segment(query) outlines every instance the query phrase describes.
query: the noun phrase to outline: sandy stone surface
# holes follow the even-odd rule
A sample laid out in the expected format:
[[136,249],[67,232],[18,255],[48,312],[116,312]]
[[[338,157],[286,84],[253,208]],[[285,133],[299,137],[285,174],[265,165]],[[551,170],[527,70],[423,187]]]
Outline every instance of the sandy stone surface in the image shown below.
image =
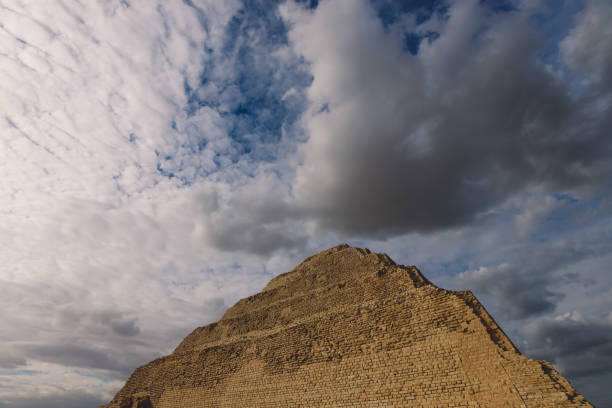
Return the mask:
[[292,271],[274,278],[260,293],[241,300],[227,311],[219,322],[198,328],[185,338],[173,353],[136,369],[123,388],[105,408],[286,407],[592,407],[548,362],[528,359],[520,353],[470,291],[448,291],[431,284],[415,267],[396,265],[386,254],[375,254],[366,249],[340,245],[308,258]]

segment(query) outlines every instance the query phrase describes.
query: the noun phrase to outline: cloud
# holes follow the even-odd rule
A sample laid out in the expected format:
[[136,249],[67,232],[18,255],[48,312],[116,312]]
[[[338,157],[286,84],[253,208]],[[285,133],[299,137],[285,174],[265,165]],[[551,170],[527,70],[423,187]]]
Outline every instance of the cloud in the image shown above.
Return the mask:
[[[601,183],[604,177],[597,166],[610,160],[602,153],[610,148],[605,129],[580,129],[584,111],[592,108],[570,98],[567,87],[538,60],[538,39],[529,22],[529,16],[519,11],[493,15],[477,2],[458,2],[450,6],[446,20],[434,17],[415,29],[418,34],[436,27],[440,32],[431,40],[422,40],[418,54],[412,55],[403,50],[401,40],[392,29],[385,30],[374,10],[366,1],[355,2],[322,2],[314,12],[288,7],[283,12],[291,25],[289,36],[296,50],[310,62],[314,80],[308,91],[310,110],[303,118],[310,139],[300,147],[300,161],[292,190],[298,206],[324,230],[367,236],[378,235],[383,237],[410,231],[426,231],[466,224],[521,191],[537,186],[563,190],[590,183]],[[602,126],[608,122],[602,112],[592,114],[590,122]]]
[[114,359],[108,351],[94,349],[71,344],[62,344],[50,345],[42,344],[44,345],[26,347],[26,354],[35,360],[53,363],[57,363],[68,366],[96,368],[106,370],[121,371],[125,371],[125,365],[131,368],[135,362],[127,362]]
[[[537,320],[526,327],[525,332],[529,335],[529,339],[526,343],[527,349],[533,356],[537,355],[556,364],[569,375],[597,375],[612,371],[612,320],[609,315],[608,318],[586,318],[577,312],[571,312],[556,317]],[[602,356],[608,356],[608,359],[602,359]]]
[[558,200],[548,194],[543,197],[536,195],[528,198],[527,203],[523,204],[521,213],[517,214],[515,218],[515,225],[517,230],[520,235],[524,236],[536,230],[541,219],[549,215],[554,208],[558,205]]
[[[265,256],[279,250],[301,251],[320,236],[386,238],[412,231],[427,232],[467,225],[525,191],[568,192],[585,197],[603,184],[611,163],[604,152],[609,148],[607,117],[594,99],[572,100],[567,84],[537,57],[542,43],[530,22],[531,9],[499,13],[477,2],[464,2],[430,10],[424,18],[407,13],[385,25],[370,3],[362,1],[346,5],[325,1],[312,10],[296,5],[280,5],[280,14],[246,6],[238,9],[223,35],[220,57],[205,59],[199,81],[185,82],[186,112],[174,118],[173,130],[190,138],[178,151],[156,149],[157,172],[173,181],[187,183],[200,190],[201,210],[195,227],[208,245],[224,251],[241,251]],[[517,228],[526,233],[542,209],[517,216]],[[419,38],[418,54],[407,52],[403,41],[408,30]]]
[[595,88],[595,92],[600,92],[597,88],[604,92],[610,92],[612,88],[612,30],[608,23],[612,15],[612,6],[609,2],[602,0],[587,0],[584,9],[576,16],[576,25],[560,44],[562,54],[569,67],[577,71],[586,77],[586,81]]
[[22,369],[16,370],[0,370],[0,406],[4,408],[31,407],[73,407],[96,406],[109,400],[123,382],[106,378],[101,370],[77,370],[54,364],[44,363],[33,363]]
[[202,206],[198,220],[198,230],[209,245],[224,251],[242,251],[260,254],[269,254],[279,249],[305,248],[309,237],[299,226],[304,224],[300,221],[300,214],[288,201],[285,186],[275,173],[263,174],[254,178],[247,184],[230,187],[219,185],[212,186],[201,193],[200,202]]
[[102,397],[84,392],[77,391],[72,393],[61,393],[49,395],[24,397],[11,399],[0,403],[0,408],[72,408],[95,407],[109,402]]
[[4,348],[0,354],[0,369],[11,369],[26,365],[26,359],[21,355],[19,351],[13,349],[8,347],[4,347]]
[[542,243],[533,242],[525,243],[524,235],[519,235],[517,241],[495,255],[496,259],[506,259],[504,263],[484,266],[464,271],[457,275],[452,285],[462,289],[469,288],[479,295],[483,295],[486,304],[492,306],[496,316],[513,319],[522,319],[553,312],[568,292],[567,287],[576,284],[592,285],[587,272],[575,273],[576,265],[584,261],[606,256],[612,252],[612,247],[609,243],[609,225],[605,223],[580,231],[571,228],[563,232],[553,229],[551,236],[547,234],[542,237],[546,240]]
[[[213,65],[222,73],[228,65],[222,57],[227,23],[237,13],[238,2],[195,1],[172,4],[145,1],[75,2],[54,1],[32,4],[9,1],[2,4],[0,92],[2,147],[0,151],[0,213],[3,220],[0,230],[0,272],[2,322],[0,366],[9,372],[0,374],[0,399],[9,406],[85,406],[109,399],[135,367],[172,350],[191,329],[219,318],[227,306],[273,277],[265,264],[284,265],[289,262],[281,255],[264,260],[248,255],[228,256],[211,249],[196,228],[202,206],[199,199],[209,187],[200,183],[204,176],[234,165],[239,150],[230,136],[232,125],[223,110],[204,106],[192,110],[187,88],[198,89],[204,66]],[[231,181],[231,169],[216,181],[221,188]],[[230,104],[237,98],[229,93],[221,105]],[[253,166],[244,166],[234,172],[241,175]]]
[[553,363],[565,375],[583,379],[579,385],[587,392],[592,392],[593,402],[601,406],[606,406],[612,401],[612,397],[605,389],[606,380],[612,379],[612,314],[602,318],[593,316],[586,317],[575,311],[559,315],[553,318],[542,318],[531,323],[525,329],[528,339],[523,346],[525,351],[535,358],[545,359]]
[[513,318],[520,318],[553,311],[556,305],[562,296],[559,292],[554,292],[548,288],[549,278],[543,273],[522,270],[518,267],[513,268],[507,264],[502,264],[495,267],[481,267],[477,270],[467,271],[460,274],[457,280],[458,285],[469,287],[479,292],[487,294],[498,303],[497,309],[502,310],[504,314],[508,315]]

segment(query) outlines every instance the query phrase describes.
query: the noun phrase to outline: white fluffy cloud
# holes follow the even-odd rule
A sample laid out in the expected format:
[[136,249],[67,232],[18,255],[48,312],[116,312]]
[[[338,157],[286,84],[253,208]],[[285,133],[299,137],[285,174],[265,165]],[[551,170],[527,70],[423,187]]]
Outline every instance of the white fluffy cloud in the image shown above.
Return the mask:
[[[219,317],[228,303],[251,292],[270,278],[263,260],[248,257],[240,263],[209,250],[197,229],[202,192],[212,189],[202,183],[189,188],[198,175],[225,163],[212,163],[216,153],[228,150],[227,125],[216,111],[202,109],[190,118],[184,113],[185,83],[198,82],[208,48],[221,47],[220,33],[237,5],[231,2],[198,2],[194,5],[139,1],[62,2],[54,1],[31,3],[2,1],[0,88],[1,111],[0,186],[0,273],[2,321],[0,363],[0,398],[8,408],[52,401],[68,405],[70,394],[107,400],[134,367],[174,347],[187,330]],[[198,155],[189,154],[199,139],[206,140],[206,148]],[[197,7],[207,18],[206,24],[198,19]],[[284,260],[270,259],[268,265]]]

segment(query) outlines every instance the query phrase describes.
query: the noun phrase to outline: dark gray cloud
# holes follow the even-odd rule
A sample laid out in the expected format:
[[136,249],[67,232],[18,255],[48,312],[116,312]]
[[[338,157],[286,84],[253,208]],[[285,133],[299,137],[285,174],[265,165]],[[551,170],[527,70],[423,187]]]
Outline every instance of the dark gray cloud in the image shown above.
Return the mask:
[[525,237],[519,236],[517,242],[496,254],[496,258],[507,260],[504,263],[490,266],[485,266],[462,272],[454,279],[453,286],[462,289],[469,288],[482,297],[491,308],[496,316],[512,319],[521,319],[555,311],[556,305],[567,295],[566,286],[574,284],[590,286],[594,283],[587,272],[578,273],[574,271],[573,266],[585,260],[606,256],[612,252],[612,239],[609,225],[604,223],[587,231],[572,230],[566,235],[555,230],[557,237],[550,237],[551,242],[525,244]]
[[304,230],[293,227],[295,220],[300,218],[298,211],[288,202],[284,187],[273,173],[272,175],[262,175],[237,191],[221,191],[217,188],[211,191],[204,192],[200,197],[201,206],[201,215],[199,221],[203,235],[207,242],[216,248],[227,251],[242,251],[260,254],[269,254],[278,250],[288,250],[305,247],[308,240],[308,235]]
[[109,310],[99,311],[78,309],[72,306],[59,307],[57,313],[57,324],[66,328],[77,329],[85,329],[89,331],[95,330],[101,334],[104,333],[110,336],[117,335],[129,337],[138,335],[141,332],[136,318],[131,318],[118,311],[113,311]]
[[[280,12],[289,28],[292,68],[299,71],[305,67],[295,62],[295,54],[304,56],[313,78],[310,86],[302,80],[293,92],[302,96],[305,85],[311,108],[300,116],[308,139],[298,146],[298,156],[255,171],[251,180],[225,191],[215,188],[215,206],[204,206],[202,221],[209,244],[219,249],[268,254],[280,249],[304,249],[310,236],[323,232],[347,237],[384,238],[412,231],[427,232],[468,225],[515,196],[531,189],[587,195],[604,186],[612,167],[610,158],[612,121],[606,90],[580,82],[585,75],[597,82],[612,66],[598,55],[607,53],[607,41],[596,49],[578,46],[585,42],[588,16],[578,16],[575,28],[564,38],[562,55],[568,66],[551,67],[539,57],[548,45],[534,25],[530,10],[516,9],[499,13],[481,2],[458,2],[421,20],[412,11],[387,22],[368,2],[361,1],[351,3],[323,2],[314,11],[283,5]],[[420,38],[419,49],[414,55],[407,51],[402,41],[408,31]],[[297,127],[284,130],[294,137],[291,143],[282,140],[276,152],[291,152]],[[584,61],[579,52],[598,56],[586,66],[571,61]],[[604,3],[593,2],[582,14],[593,14]],[[260,61],[262,69],[269,70],[272,62]],[[270,51],[270,43],[256,46]]]
[[140,329],[137,324],[137,319],[131,318],[133,319],[126,318],[119,313],[111,313],[107,312],[93,315],[89,317],[93,324],[99,328],[104,327],[110,327],[113,333],[122,336],[129,337],[138,335],[140,333]]
[[11,351],[7,352],[7,350],[2,350],[0,353],[0,368],[7,369],[17,368],[26,364],[26,360],[21,354],[16,351]]
[[602,318],[585,318],[580,313],[574,312],[551,318],[544,318],[533,322],[525,328],[525,333],[528,337],[521,348],[533,358],[545,359],[551,362],[561,371],[571,379],[575,378],[580,379],[580,385],[585,388],[585,393],[592,394],[591,400],[597,406],[609,406],[612,402],[612,395],[602,388],[606,378],[612,378],[612,314]]
[[140,329],[136,324],[136,320],[131,320],[124,322],[115,322],[111,323],[112,328],[114,332],[120,335],[125,336],[135,336],[140,333]]
[[46,362],[60,364],[65,366],[74,367],[91,368],[109,371],[109,375],[116,377],[123,378],[131,373],[134,367],[143,362],[152,359],[156,355],[143,348],[117,343],[117,347],[129,348],[132,352],[126,352],[126,350],[120,350],[104,349],[96,345],[86,346],[88,345],[71,344],[71,339],[64,339],[64,341],[55,343],[24,346],[22,347],[24,354],[28,358]]
[[34,395],[26,397],[17,397],[4,401],[0,401],[0,408],[93,408],[109,402],[99,396],[90,393],[79,391],[69,392],[56,393],[49,395]]
[[475,271],[463,272],[456,281],[459,286],[471,288],[476,294],[483,294],[485,299],[490,300],[496,310],[499,314],[513,318],[523,318],[553,311],[563,294],[550,289],[551,279],[549,274],[523,269],[519,266],[514,267],[507,264],[503,264],[492,268],[482,267]]
[[[267,105],[273,99],[308,96],[309,110],[295,106],[294,115],[301,115],[301,120],[276,118],[275,126],[282,128],[283,138],[261,144],[277,161],[248,169],[249,179],[237,178],[238,166],[203,188],[199,226],[208,244],[218,249],[268,255],[279,250],[302,250],[314,236],[329,234],[342,238],[386,238],[408,232],[428,232],[469,225],[517,195],[533,189],[551,192],[571,192],[585,197],[603,186],[612,167],[610,158],[612,118],[605,91],[580,83],[585,71],[548,65],[539,57],[549,46],[534,25],[531,10],[509,9],[502,12],[481,2],[457,2],[419,19],[413,10],[387,22],[369,2],[323,2],[314,10],[288,5],[280,7],[290,43],[270,39],[281,24],[273,18],[252,28],[258,35],[239,46],[246,57],[229,58],[234,65],[248,60],[253,72],[279,72],[279,87],[273,87],[261,103]],[[247,110],[251,103],[236,108],[249,124],[263,120],[259,113]],[[404,38],[409,31],[419,38],[419,50],[413,54],[405,49]],[[609,70],[607,62],[596,59],[598,69],[588,71],[594,78]],[[575,29],[567,34],[565,44],[580,36],[582,20],[578,18]],[[255,157],[248,147],[259,132],[251,127],[253,140],[240,140],[248,157]],[[259,50],[274,57],[263,60],[250,57]],[[309,66],[313,83],[306,82],[302,71]],[[572,60],[570,48],[558,60]],[[235,31],[230,35],[230,46],[236,47]],[[283,101],[281,110],[285,116],[288,105]],[[241,24],[253,24],[241,17]],[[240,78],[242,69],[232,72]],[[304,141],[299,124],[308,138]],[[202,90],[213,86],[205,82]]]
[[557,364],[563,368],[567,375],[576,376],[602,374],[612,371],[612,323],[607,319],[586,319],[578,313],[570,313],[554,318],[548,318],[535,321],[526,327],[525,332],[530,337],[526,342],[526,351],[536,358],[542,358]]
[[[313,16],[296,16],[291,38],[311,63],[314,79],[309,95],[315,110],[325,102],[328,108],[305,119],[311,139],[303,146],[304,164],[299,167],[294,191],[299,203],[321,228],[343,232],[350,235],[387,236],[412,230],[424,231],[468,223],[520,191],[537,185],[554,191],[592,184],[599,185],[610,167],[609,108],[599,109],[593,100],[575,100],[570,97],[568,85],[537,59],[540,41],[526,14],[519,12],[504,13],[491,17],[478,2],[457,2],[448,10],[449,18],[438,27],[440,37],[429,43],[425,40],[417,56],[407,55],[364,1],[347,13],[341,2],[328,2],[320,6]],[[428,22],[414,29],[427,30],[432,23]]]

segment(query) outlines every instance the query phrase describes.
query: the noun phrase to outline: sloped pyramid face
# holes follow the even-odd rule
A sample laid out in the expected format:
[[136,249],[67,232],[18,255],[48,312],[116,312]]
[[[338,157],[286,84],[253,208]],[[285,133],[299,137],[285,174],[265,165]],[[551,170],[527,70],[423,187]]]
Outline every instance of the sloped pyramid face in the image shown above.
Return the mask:
[[397,265],[386,255],[342,245],[310,257],[292,271],[274,278],[260,293],[242,300],[228,310],[220,321],[197,329],[185,338],[172,354],[138,368],[112,401],[105,408],[294,407],[557,407],[591,406],[548,362],[528,359],[520,353],[471,293],[447,291],[430,284],[416,268]]

